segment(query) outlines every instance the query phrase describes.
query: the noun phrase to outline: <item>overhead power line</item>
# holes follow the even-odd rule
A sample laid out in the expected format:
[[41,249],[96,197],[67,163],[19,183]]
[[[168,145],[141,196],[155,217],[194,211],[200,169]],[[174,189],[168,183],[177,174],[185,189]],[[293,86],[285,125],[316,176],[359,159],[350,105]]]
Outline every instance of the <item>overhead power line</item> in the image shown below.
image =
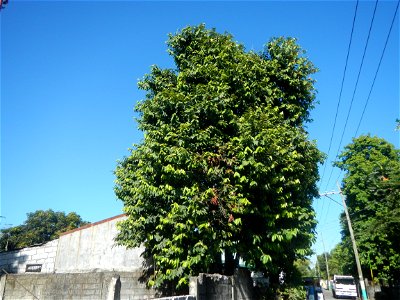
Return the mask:
[[356,81],[351,100],[350,104],[346,118],[344,127],[342,133],[338,148],[336,155],[336,157],[338,156],[343,140],[344,134],[346,130],[349,118],[354,100],[356,91],[357,89],[360,76],[363,65],[366,52],[368,45],[369,40],[371,31],[373,24],[377,7],[378,1],[378,0],[375,3],[375,5],[373,15],[371,21],[367,38],[364,48],[363,54],[358,73]]
[[[366,54],[373,25],[375,17],[378,4],[379,0],[376,0],[368,32],[367,38],[365,43],[362,57],[358,71],[356,82],[354,87],[352,96],[347,114],[339,143],[339,144],[335,157],[336,158],[338,157],[342,144],[351,112],[355,97],[363,65],[364,65],[365,56]],[[332,167],[327,183],[326,188],[328,187],[332,176],[333,171]],[[340,177],[342,172],[340,172],[337,178],[337,182]]]
[[371,93],[373,89],[379,70],[382,62],[383,57],[385,53],[389,38],[395,21],[399,6],[400,2],[400,1],[397,1],[397,4],[395,12],[393,16],[391,24],[385,43],[380,59],[371,87],[362,112],[356,131],[354,135],[355,136],[357,136],[359,128],[365,113],[368,103],[370,99]]
[[[331,148],[333,140],[333,136],[335,131],[338,113],[342,96],[343,88],[347,70],[348,63],[350,51],[352,43],[353,37],[358,8],[359,2],[359,0],[357,0],[356,3],[353,18],[352,25],[347,51],[344,69],[342,78],[340,91],[337,105],[335,115],[334,121],[331,133],[329,145],[327,154],[327,158],[324,164],[322,175],[320,180],[320,184],[318,188],[319,190],[321,189],[321,185],[324,178],[328,161]],[[324,210],[324,202],[322,203],[321,214],[322,214]],[[333,167],[329,176],[328,182],[329,182],[332,175]]]
[[[370,37],[375,17],[378,3],[379,0],[376,0],[372,17],[369,28],[368,34],[364,48],[362,57],[360,65],[358,72],[356,81],[349,107],[344,126],[342,132],[338,148],[335,157],[337,158],[339,154],[342,144],[344,136],[347,126],[349,118],[353,104],[359,81],[365,57],[365,55],[367,50]],[[332,168],[330,176],[327,182],[327,187],[328,187],[331,177],[333,170]],[[342,173],[342,171],[341,171],[338,176],[336,180],[337,183]]]
[[[398,10],[400,2],[400,1],[397,1],[397,5],[394,13],[388,33],[386,39],[380,58],[374,77],[371,86],[365,103],[363,109],[360,119],[358,123],[357,128],[353,137],[356,137],[358,133],[360,126],[366,110],[367,106],[369,102],[372,91],[375,84],[376,79],[382,62],[387,46],[396,17]],[[341,171],[336,181],[338,181],[340,176],[342,172]]]
[[[357,13],[358,8],[359,0],[357,0],[354,13],[351,32],[348,46],[344,70],[343,73],[339,97],[336,109],[334,121],[331,134],[328,150],[327,155],[327,160],[328,160],[332,144],[334,132],[336,127],[337,118],[341,100],[343,89],[347,68],[350,51],[353,37],[353,35],[355,24]],[[323,171],[320,182],[321,184],[325,174],[327,163],[326,161],[324,165]]]

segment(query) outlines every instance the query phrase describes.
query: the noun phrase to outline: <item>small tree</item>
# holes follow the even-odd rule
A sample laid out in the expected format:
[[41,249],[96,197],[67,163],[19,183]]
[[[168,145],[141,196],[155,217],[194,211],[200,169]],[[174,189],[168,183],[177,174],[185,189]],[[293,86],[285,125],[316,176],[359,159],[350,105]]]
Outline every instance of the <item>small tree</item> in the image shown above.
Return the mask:
[[0,248],[2,251],[7,250],[13,250],[43,243],[58,238],[60,233],[68,231],[79,227],[89,223],[81,220],[81,217],[74,212],[72,212],[66,215],[64,212],[55,212],[52,210],[40,210],[27,214],[27,220],[21,225],[1,230],[0,244]]
[[[123,202],[128,218],[119,224],[118,242],[129,247],[146,246],[144,256],[153,260],[154,271],[149,283],[158,286],[170,281],[181,287],[188,284],[188,277],[199,272],[218,272],[231,275],[240,258],[255,269],[277,274],[282,270],[291,272],[294,261],[310,253],[310,246],[313,240],[315,223],[312,199],[317,193],[315,183],[318,179],[317,163],[323,159],[314,142],[309,142],[303,124],[309,120],[309,112],[314,102],[314,82],[310,77],[316,70],[293,39],[277,38],[270,41],[262,53],[246,52],[243,46],[234,42],[231,35],[218,33],[202,26],[188,27],[175,35],[170,35],[168,42],[169,50],[176,64],[176,70],[164,69],[153,66],[150,73],[139,83],[139,87],[149,92],[146,98],[135,107],[140,114],[139,128],[145,132],[144,141],[131,150],[131,155],[120,162],[116,170],[116,194]],[[225,254],[225,264],[221,264],[221,253]]]

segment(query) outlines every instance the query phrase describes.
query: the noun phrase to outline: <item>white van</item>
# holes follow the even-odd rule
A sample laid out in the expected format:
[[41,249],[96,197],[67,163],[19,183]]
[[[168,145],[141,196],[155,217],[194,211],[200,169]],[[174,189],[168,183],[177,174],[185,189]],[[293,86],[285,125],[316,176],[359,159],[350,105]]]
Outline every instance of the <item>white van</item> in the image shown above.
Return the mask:
[[333,282],[332,290],[333,296],[334,298],[345,297],[351,297],[356,298],[357,296],[357,290],[354,278],[353,276],[343,275],[334,275]]

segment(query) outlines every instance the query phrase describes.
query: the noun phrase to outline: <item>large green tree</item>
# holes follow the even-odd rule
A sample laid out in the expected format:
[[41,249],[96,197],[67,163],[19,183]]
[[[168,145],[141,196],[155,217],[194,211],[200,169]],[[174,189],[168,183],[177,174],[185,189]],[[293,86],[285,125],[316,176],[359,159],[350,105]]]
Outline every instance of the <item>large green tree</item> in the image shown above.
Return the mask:
[[[132,149],[131,154],[120,162],[116,169],[116,195],[123,201],[127,219],[119,224],[118,242],[129,247],[145,246],[145,257],[151,259],[155,270],[149,283],[159,286],[166,282],[175,282],[178,286],[187,285],[189,275],[210,271],[232,274],[239,257],[255,269],[276,273],[293,270],[295,260],[309,254],[314,235],[315,222],[311,199],[317,195],[318,163],[323,159],[314,142],[309,141],[304,125],[309,119],[309,112],[314,103],[314,81],[310,77],[316,70],[293,38],[273,38],[261,53],[246,52],[243,46],[235,42],[230,34],[221,34],[201,26],[186,28],[174,35],[170,35],[168,40],[169,52],[176,64],[176,69],[161,69],[155,65],[139,84],[139,88],[148,92],[146,98],[137,105],[139,128],[145,133],[143,142]],[[225,253],[225,265],[221,264],[221,252]]]
[[[339,157],[336,165],[346,172],[343,182],[343,191],[347,198],[347,203],[360,255],[361,264],[367,270],[371,267],[377,277],[391,281],[400,279],[400,243],[398,230],[400,226],[400,153],[393,145],[383,139],[366,135],[353,139],[352,143],[348,145]],[[343,245],[350,245],[348,228],[343,221]]]
[[89,223],[82,220],[80,216],[73,212],[66,214],[63,212],[56,212],[50,209],[45,211],[39,210],[27,214],[27,220],[21,225],[16,226],[1,230],[0,245],[1,251],[18,249],[46,242],[58,238],[61,232],[62,233],[79,227]]

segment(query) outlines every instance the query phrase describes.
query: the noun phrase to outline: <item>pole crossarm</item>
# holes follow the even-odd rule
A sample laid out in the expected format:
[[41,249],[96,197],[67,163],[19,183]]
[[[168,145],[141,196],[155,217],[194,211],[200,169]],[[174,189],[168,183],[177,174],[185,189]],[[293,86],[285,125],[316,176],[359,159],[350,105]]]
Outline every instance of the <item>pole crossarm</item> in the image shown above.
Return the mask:
[[332,191],[330,192],[321,193],[318,195],[322,197],[326,197],[328,198],[337,204],[341,206],[343,206],[342,204],[338,202],[334,199],[329,196],[330,195],[342,194],[341,193],[340,191]]
[[329,191],[331,192],[319,193],[319,196],[323,196],[332,195],[339,194],[342,192],[336,191]]

